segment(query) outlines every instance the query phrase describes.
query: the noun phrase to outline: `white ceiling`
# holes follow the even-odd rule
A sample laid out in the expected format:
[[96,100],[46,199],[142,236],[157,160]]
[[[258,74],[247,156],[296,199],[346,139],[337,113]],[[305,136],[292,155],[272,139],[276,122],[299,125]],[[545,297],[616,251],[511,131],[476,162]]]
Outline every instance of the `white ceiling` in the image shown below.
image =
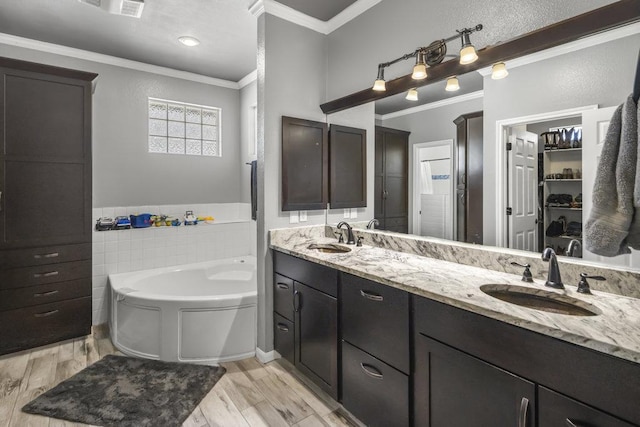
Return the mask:
[[[142,16],[138,19],[106,13],[99,8],[81,3],[77,0],[0,0],[0,33],[32,39],[203,75],[236,82],[256,69],[257,33],[257,20],[249,11],[249,7],[256,0],[146,0]],[[319,19],[331,18],[356,0],[281,0],[281,3],[304,13],[312,14]],[[188,48],[178,42],[178,37],[187,35],[195,37],[201,41],[200,46]]]

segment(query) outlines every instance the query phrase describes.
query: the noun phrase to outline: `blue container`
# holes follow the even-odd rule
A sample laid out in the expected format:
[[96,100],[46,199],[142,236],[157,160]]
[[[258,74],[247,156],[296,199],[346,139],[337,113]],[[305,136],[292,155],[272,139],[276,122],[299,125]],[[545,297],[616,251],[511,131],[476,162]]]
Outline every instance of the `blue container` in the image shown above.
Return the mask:
[[134,215],[130,215],[131,226],[134,228],[144,228],[149,227],[152,225],[151,218],[152,214],[148,214],[144,213],[146,214]]

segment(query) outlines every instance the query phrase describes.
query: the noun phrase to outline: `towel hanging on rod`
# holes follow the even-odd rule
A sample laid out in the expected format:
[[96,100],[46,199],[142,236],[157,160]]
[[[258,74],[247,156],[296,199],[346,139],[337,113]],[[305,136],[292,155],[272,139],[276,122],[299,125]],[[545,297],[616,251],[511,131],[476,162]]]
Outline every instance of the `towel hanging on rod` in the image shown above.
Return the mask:
[[637,104],[640,97],[640,52],[639,52],[637,65],[634,83],[633,94],[633,99],[636,103]]

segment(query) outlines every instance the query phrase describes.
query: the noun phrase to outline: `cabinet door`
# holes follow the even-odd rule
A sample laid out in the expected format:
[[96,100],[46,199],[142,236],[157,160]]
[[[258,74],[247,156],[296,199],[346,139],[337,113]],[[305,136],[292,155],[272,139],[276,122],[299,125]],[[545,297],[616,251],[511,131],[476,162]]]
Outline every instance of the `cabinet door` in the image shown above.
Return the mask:
[[328,134],[326,123],[317,122],[282,116],[282,211],[325,209],[328,202]]
[[503,426],[533,427],[535,418],[535,384],[492,365],[419,334],[416,339],[416,354],[414,378],[414,417],[416,426],[443,427],[457,427],[480,426],[484,427]]
[[618,419],[546,388],[539,385],[538,392],[538,410],[539,414],[538,427],[554,427],[558,426],[567,427],[633,427],[633,425]]
[[0,69],[4,82],[0,90],[3,108],[0,120],[1,141],[0,162],[0,247],[17,247],[78,242],[89,242],[91,238],[91,169],[90,134],[91,116],[89,83],[45,74],[18,70]]
[[331,125],[329,134],[330,154],[329,170],[330,180],[329,199],[331,208],[351,208],[367,206],[366,157],[366,145],[367,141],[366,130],[336,125]]
[[295,364],[297,368],[335,399],[337,395],[337,308],[337,299],[295,281],[294,287],[295,327],[296,341]]

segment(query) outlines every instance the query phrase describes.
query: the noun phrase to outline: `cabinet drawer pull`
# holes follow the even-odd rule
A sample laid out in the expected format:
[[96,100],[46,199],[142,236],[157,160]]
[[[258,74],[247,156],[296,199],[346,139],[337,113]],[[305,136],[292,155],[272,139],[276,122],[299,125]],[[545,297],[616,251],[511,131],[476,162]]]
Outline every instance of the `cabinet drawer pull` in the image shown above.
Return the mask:
[[384,300],[383,296],[362,290],[360,290],[360,295],[370,300],[380,302]]
[[36,259],[40,259],[55,258],[59,256],[59,253],[57,252],[52,252],[54,253],[40,254],[36,254],[33,256],[35,260]]
[[54,310],[42,313],[38,313],[34,314],[34,317],[40,318],[45,317],[47,317],[55,314],[59,312],[59,310],[55,309],[57,310]]
[[521,398],[521,402],[518,421],[518,427],[527,427],[528,415],[529,400],[525,397]]
[[278,329],[284,332],[289,332],[289,328],[284,324],[280,323],[277,324]]
[[50,296],[59,293],[59,291],[57,290],[53,290],[47,292],[37,293],[32,296],[37,297],[41,297]]
[[576,424],[571,420],[568,417],[566,420],[566,426],[569,427],[581,427],[580,425]]
[[280,289],[287,290],[289,289],[289,286],[286,284],[282,283],[278,282],[280,283],[277,283],[277,287]]
[[376,368],[371,365],[363,363],[360,363],[361,367],[366,374],[373,378],[382,380],[383,376],[381,372]]
[[56,276],[60,273],[57,271],[50,271],[52,272],[41,273],[37,273],[33,274],[33,277],[36,278],[49,277]]

